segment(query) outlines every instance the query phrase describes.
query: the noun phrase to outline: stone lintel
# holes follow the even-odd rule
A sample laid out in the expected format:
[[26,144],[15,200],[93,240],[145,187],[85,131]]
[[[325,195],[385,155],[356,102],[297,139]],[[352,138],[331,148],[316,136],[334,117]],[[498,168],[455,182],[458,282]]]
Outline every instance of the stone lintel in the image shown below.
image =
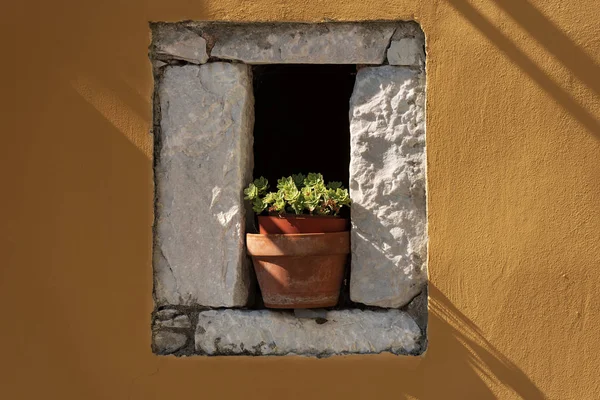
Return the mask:
[[202,23],[194,24],[195,28],[202,31],[202,35],[213,45],[210,53],[211,57],[239,61],[249,64],[304,64],[382,64],[385,60],[386,50],[399,23],[393,22],[359,22],[355,23],[319,23],[315,24],[301,23],[253,24],[234,24]]

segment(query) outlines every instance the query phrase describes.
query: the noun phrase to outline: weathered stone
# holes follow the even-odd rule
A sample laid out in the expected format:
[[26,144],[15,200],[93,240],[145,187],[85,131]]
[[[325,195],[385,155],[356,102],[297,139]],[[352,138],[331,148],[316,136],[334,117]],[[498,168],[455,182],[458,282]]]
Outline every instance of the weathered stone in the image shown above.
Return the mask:
[[181,349],[186,346],[188,339],[186,335],[182,333],[169,331],[165,330],[157,330],[153,332],[153,349],[154,353],[164,355],[173,353]]
[[157,320],[167,320],[172,319],[181,314],[181,312],[177,310],[173,309],[165,309],[157,311],[156,310],[155,316]]
[[298,318],[319,319],[317,318],[325,319],[329,311],[325,309],[295,309],[293,310],[295,318]]
[[239,60],[251,64],[309,63],[314,64],[382,64],[385,58],[385,51],[398,24],[386,22],[379,23],[326,23],[316,24],[294,23],[272,24],[242,24],[234,25],[212,24],[200,24],[196,26],[203,31],[203,36],[215,43],[211,51],[211,56],[223,59]]
[[420,292],[426,279],[426,253],[427,247],[425,185],[425,147],[424,76],[418,72],[404,67],[382,66],[362,68],[357,74],[356,83],[350,104],[351,157],[350,168],[350,193],[352,200],[352,256],[350,290],[351,299],[356,302],[383,307],[402,307]]
[[323,319],[298,319],[290,312],[227,310],[213,310],[200,312],[195,337],[196,351],[207,355],[230,354],[277,355],[295,354],[314,356],[324,356],[349,353],[371,353],[390,352],[396,354],[415,354],[420,352],[421,331],[409,315],[399,310],[375,311],[355,310],[329,311]]
[[191,328],[191,323],[189,317],[186,315],[179,315],[169,318],[159,318],[158,315],[155,321],[155,327],[168,328]]
[[191,328],[191,324],[188,316],[184,315],[181,315],[173,319],[173,326],[179,328]]
[[251,180],[252,160],[253,95],[250,67],[242,64],[222,63],[210,63],[199,66],[191,65],[166,67],[159,88],[161,111],[161,135],[155,173],[157,199],[154,260],[155,282],[155,299],[158,304],[197,305],[220,307],[244,306],[247,302],[250,282],[244,246],[245,222],[245,210],[242,197],[243,188]]
[[397,27],[392,37],[392,40],[398,40],[402,38],[415,38],[419,39],[423,44],[425,40],[425,36],[419,24],[413,21],[405,21],[397,24]]
[[167,65],[169,65],[168,64],[159,60],[153,60],[153,62],[152,63],[154,68],[159,69]]
[[427,285],[424,285],[423,289],[420,294],[413,298],[408,304],[405,309],[405,310],[415,321],[425,335],[427,327],[428,319],[428,294]]
[[155,55],[167,58],[186,61],[190,63],[198,64],[202,64],[206,63],[209,57],[206,48],[206,40],[196,33],[182,26],[174,24],[164,24],[156,27],[153,31],[155,51]]
[[414,38],[402,38],[398,40],[392,40],[390,47],[387,52],[387,56],[389,64],[394,65],[419,67],[423,65],[425,57],[423,49],[423,43],[420,39]]

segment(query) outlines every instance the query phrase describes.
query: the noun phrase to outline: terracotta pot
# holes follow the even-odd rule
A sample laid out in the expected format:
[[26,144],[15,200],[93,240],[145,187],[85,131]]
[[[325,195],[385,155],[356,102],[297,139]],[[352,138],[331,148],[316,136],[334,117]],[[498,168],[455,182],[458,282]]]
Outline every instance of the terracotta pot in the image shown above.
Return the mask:
[[350,240],[349,231],[344,232],[300,234],[247,234],[247,244],[248,252],[252,257],[256,273],[261,290],[265,306],[269,308],[307,308],[330,307],[337,304],[344,273],[347,256],[350,251]]
[[284,215],[282,216],[258,216],[259,233],[264,234],[289,234],[312,233],[321,233],[342,232],[348,230],[348,219],[335,216],[321,216],[299,215]]

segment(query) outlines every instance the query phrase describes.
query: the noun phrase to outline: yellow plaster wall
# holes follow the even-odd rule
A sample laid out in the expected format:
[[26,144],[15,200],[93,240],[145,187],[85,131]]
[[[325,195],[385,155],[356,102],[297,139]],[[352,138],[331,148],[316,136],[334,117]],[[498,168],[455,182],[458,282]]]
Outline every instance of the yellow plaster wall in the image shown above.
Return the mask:
[[[334,399],[511,399],[600,399],[600,99],[600,3],[596,0],[319,0],[232,0],[24,1],[4,2],[2,9],[2,117],[0,277],[2,355],[0,389],[3,399]],[[152,185],[150,128],[152,76],[147,54],[149,39],[148,21],[190,20],[289,21],[416,19],[427,35],[428,64],[427,123],[431,301],[429,349],[425,357],[363,356],[337,357],[321,360],[298,358],[191,358],[155,357],[150,351]]]

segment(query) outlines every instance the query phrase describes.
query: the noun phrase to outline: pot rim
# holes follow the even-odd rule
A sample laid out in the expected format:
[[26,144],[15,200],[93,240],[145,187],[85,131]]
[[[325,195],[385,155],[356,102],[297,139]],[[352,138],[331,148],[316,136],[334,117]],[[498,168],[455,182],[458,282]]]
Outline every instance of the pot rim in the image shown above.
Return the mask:
[[347,234],[351,231],[342,231],[340,232],[329,232],[307,233],[284,234],[269,234],[251,233],[247,233],[246,236],[249,237],[273,237],[277,236],[282,237],[297,237],[318,236],[338,234]]
[[254,234],[250,233],[246,234],[246,245],[248,254],[254,257],[283,256],[302,256],[339,255],[350,253],[350,231],[342,231],[344,232],[320,233],[282,234]]
[[349,218],[344,217],[337,215],[321,215],[299,214],[277,214],[273,215],[258,215],[257,218],[267,218],[290,219],[344,219],[348,220]]

